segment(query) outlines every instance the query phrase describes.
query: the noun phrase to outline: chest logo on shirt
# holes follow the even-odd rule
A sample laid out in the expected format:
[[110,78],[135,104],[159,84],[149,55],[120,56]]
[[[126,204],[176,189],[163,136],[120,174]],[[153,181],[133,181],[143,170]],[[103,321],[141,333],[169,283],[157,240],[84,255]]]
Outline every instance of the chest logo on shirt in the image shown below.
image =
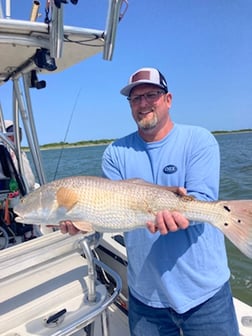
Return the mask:
[[176,172],[177,171],[177,167],[174,165],[168,165],[163,168],[163,172],[166,174],[172,174]]

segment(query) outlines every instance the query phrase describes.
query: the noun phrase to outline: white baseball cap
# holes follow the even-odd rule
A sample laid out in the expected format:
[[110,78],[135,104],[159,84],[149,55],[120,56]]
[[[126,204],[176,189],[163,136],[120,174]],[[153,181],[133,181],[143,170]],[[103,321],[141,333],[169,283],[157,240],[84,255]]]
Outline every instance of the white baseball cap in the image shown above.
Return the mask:
[[5,127],[6,131],[9,127],[13,126],[13,121],[11,120],[4,120]]
[[141,68],[132,74],[129,79],[128,85],[123,88],[120,92],[122,95],[129,96],[132,89],[137,86],[141,84],[151,84],[156,85],[161,88],[166,92],[168,92],[168,88],[167,83],[165,78],[160,71],[154,68]]

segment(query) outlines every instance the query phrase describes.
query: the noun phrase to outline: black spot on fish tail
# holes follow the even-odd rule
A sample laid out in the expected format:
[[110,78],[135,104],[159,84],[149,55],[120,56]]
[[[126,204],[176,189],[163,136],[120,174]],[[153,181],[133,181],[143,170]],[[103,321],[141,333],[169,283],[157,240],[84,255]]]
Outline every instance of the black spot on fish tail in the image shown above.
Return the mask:
[[231,210],[228,206],[224,205],[224,209],[229,212],[231,212]]
[[[223,207],[226,211],[231,212],[231,209],[226,205],[223,206]],[[237,219],[237,222],[239,223],[243,222],[239,219]],[[230,225],[228,223],[224,223],[225,227],[226,226]]]

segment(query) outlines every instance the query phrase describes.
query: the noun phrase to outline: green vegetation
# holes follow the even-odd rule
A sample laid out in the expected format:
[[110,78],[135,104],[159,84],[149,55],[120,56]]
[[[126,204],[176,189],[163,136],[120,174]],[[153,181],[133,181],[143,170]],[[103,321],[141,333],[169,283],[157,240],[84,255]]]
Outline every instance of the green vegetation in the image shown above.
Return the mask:
[[[93,140],[81,141],[73,143],[63,142],[45,144],[40,146],[40,150],[65,148],[80,147],[88,146],[101,145],[105,145],[109,144],[115,140],[116,139],[101,139],[99,140]],[[240,133],[252,132],[252,129],[241,129],[243,130],[237,130],[227,131],[221,130],[211,132],[215,135],[221,134]],[[27,147],[22,147],[23,150],[29,150],[29,148]]]
[[243,133],[252,132],[252,129],[244,129],[240,130],[227,131],[221,130],[211,132],[216,135],[217,134],[221,134],[236,133]]
[[[41,150],[52,149],[64,148],[79,147],[90,146],[101,145],[105,145],[109,144],[115,140],[116,139],[102,139],[98,140],[93,140],[81,141],[73,143],[64,142],[52,143],[41,145],[40,148]],[[23,150],[29,150],[29,147],[22,147]]]

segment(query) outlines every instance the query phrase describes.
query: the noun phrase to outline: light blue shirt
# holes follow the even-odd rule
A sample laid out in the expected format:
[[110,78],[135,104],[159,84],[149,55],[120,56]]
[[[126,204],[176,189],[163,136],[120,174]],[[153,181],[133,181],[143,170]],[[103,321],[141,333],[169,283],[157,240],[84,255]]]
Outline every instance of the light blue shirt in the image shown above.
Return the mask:
[[[183,313],[212,297],[229,278],[230,272],[228,267],[223,233],[209,224],[192,224],[188,229],[170,233],[166,235],[152,234],[146,229],[138,229],[124,234],[128,257],[128,284],[131,292],[137,299],[146,304],[155,307],[170,307],[179,313]],[[102,166],[104,176],[114,180],[134,178],[140,178],[159,185],[185,187],[188,193],[199,199],[211,201],[218,199],[220,158],[218,143],[212,134],[205,129],[200,127],[175,124],[170,133],[161,141],[149,143],[145,142],[136,132],[118,140],[108,146],[104,152]]]

